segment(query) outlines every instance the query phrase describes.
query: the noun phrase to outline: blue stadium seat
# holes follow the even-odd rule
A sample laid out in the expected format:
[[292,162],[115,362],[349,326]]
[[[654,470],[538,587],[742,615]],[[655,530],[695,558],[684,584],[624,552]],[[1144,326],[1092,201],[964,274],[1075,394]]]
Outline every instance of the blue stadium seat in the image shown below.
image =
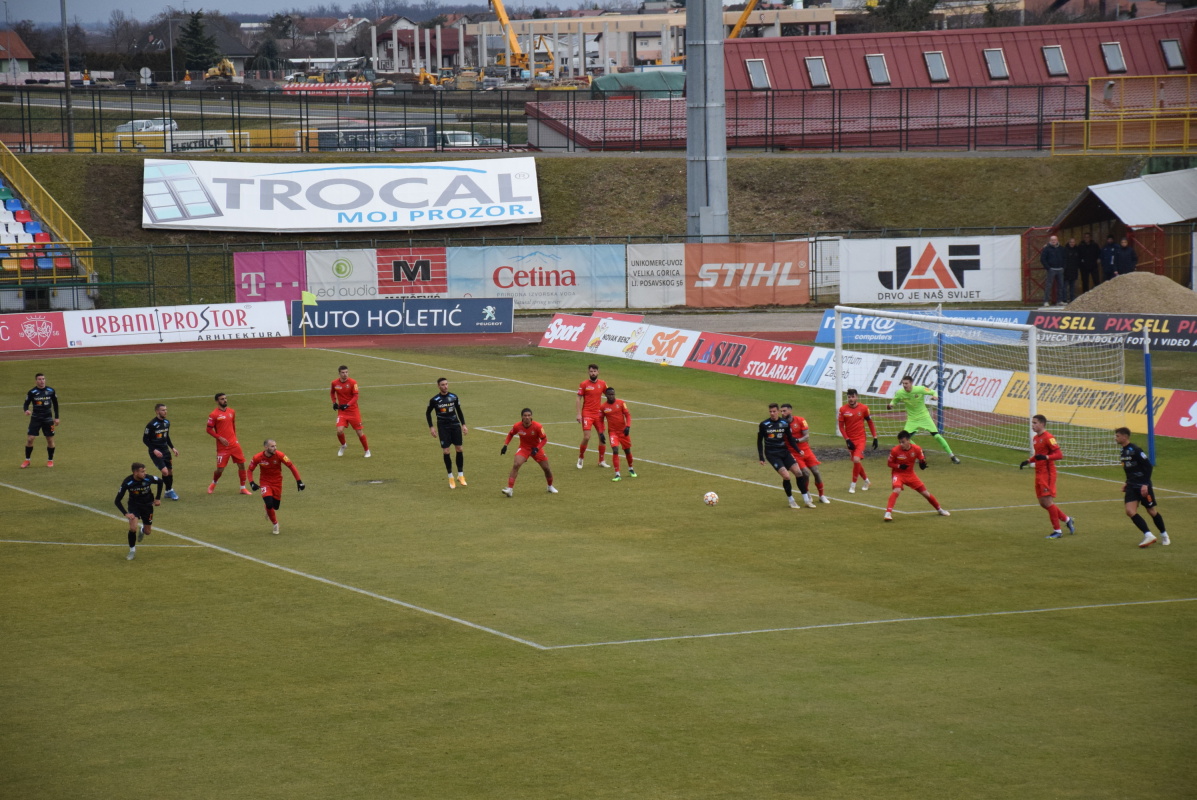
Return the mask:
[[44,270],[54,270],[54,259],[49,257],[40,257],[36,259],[37,268]]
[[36,221],[32,221],[30,222],[24,223],[24,231],[29,234],[34,234],[41,233],[43,230],[40,222]]
[[25,209],[22,202],[19,198],[4,199],[4,205],[7,210],[15,212]]

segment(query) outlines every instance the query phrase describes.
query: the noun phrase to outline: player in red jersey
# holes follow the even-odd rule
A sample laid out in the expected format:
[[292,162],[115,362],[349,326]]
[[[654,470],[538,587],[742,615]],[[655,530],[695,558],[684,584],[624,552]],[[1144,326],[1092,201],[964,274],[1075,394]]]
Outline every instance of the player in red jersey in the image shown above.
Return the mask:
[[226,393],[216,393],[215,400],[217,407],[210,414],[207,421],[207,433],[217,440],[217,460],[212,482],[207,489],[209,494],[214,493],[217,483],[230,460],[237,465],[241,494],[252,494],[246,485],[245,457],[237,439],[235,417],[237,412],[229,407]]
[[950,516],[949,512],[941,507],[938,501],[929,491],[914,471],[915,464],[923,471],[928,467],[922,448],[911,442],[911,434],[903,429],[897,436],[899,444],[891,449],[888,459],[888,464],[892,472],[892,490],[884,516],[884,522],[892,521],[892,512],[897,499],[904,488],[909,487],[925,497],[941,516]]
[[620,466],[620,448],[622,447],[627,460],[629,477],[638,477],[633,466],[633,459],[631,451],[630,429],[632,416],[625,402],[616,398],[614,388],[608,386],[604,392],[605,397],[600,409],[611,444],[615,474],[611,481],[616,482],[621,481]]
[[605,468],[609,465],[605,462],[606,440],[603,431],[603,416],[600,408],[607,386],[606,382],[598,378],[599,368],[596,364],[589,364],[588,369],[588,379],[580,383],[576,401],[577,420],[583,426],[583,437],[579,448],[578,469],[582,469],[584,465],[584,454],[588,446],[592,427],[597,430],[599,437],[599,467]]
[[534,422],[532,410],[525,407],[521,412],[521,420],[514,425],[507,435],[501,450],[501,455],[505,455],[512,439],[518,436],[520,441],[519,447],[514,458],[513,466],[508,478],[508,486],[501,492],[511,498],[518,472],[523,464],[530,458],[538,463],[545,474],[548,493],[555,494],[559,492],[553,485],[553,476],[544,448],[547,443],[547,437],[540,423]]
[[837,425],[844,439],[853,462],[852,480],[849,489],[849,493],[855,493],[858,478],[863,481],[862,491],[868,491],[870,482],[863,466],[863,460],[866,440],[864,431],[866,422],[873,438],[872,443],[872,450],[878,449],[877,432],[867,406],[859,403],[858,392],[854,389],[848,389],[846,393],[847,402],[839,410],[837,417]]
[[[809,476],[806,488],[809,489],[809,477],[814,479],[820,502],[825,503],[830,503],[824,492],[824,485],[819,468],[821,463],[811,448],[809,441],[809,428],[805,419],[799,416],[794,415],[792,405],[784,402],[780,407],[780,418],[789,422],[794,440],[798,444],[797,448],[790,448],[796,463],[805,475]],[[811,499],[808,491],[804,491],[803,496],[805,501],[809,503]]]
[[337,455],[342,457],[347,446],[344,431],[347,426],[352,427],[358,436],[366,458],[371,458],[371,453],[363,428],[358,404],[359,388],[356,380],[349,378],[349,368],[343,365],[338,368],[339,377],[331,382],[330,393],[333,409],[337,411],[336,426],[337,435],[340,445]]
[[[264,450],[254,455],[249,464],[249,471],[251,479],[251,487],[255,490],[260,490],[265,506],[267,516],[273,525],[272,534],[279,534],[279,525],[276,512],[281,507],[282,483],[282,467],[287,467],[295,479],[298,491],[304,491],[306,487],[296,467],[284,453],[278,450],[275,440],[268,439],[263,442]],[[261,466],[260,476],[261,485],[252,482],[253,471]]]
[[1033,433],[1033,450],[1028,459],[1020,463],[1020,469],[1033,463],[1035,467],[1035,490],[1039,503],[1047,512],[1052,525],[1052,532],[1045,538],[1056,539],[1062,538],[1061,523],[1068,527],[1070,535],[1075,533],[1075,520],[1055,504],[1057,471],[1055,462],[1063,458],[1063,453],[1054,436],[1046,430],[1046,416],[1038,414],[1032,418],[1031,425]]

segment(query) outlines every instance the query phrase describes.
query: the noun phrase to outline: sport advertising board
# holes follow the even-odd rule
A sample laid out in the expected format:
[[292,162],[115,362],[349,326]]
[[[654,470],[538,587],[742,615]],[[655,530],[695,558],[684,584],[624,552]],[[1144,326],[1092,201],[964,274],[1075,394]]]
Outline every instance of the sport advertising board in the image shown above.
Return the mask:
[[589,343],[592,335],[601,318],[562,314],[556,314],[548,325],[538,346],[541,347],[579,352],[585,349]]
[[379,295],[376,251],[368,249],[348,250],[306,251],[306,276],[307,290],[316,296],[318,300],[370,299]]
[[1144,336],[1149,337],[1151,350],[1197,351],[1197,317],[1189,316],[1114,313],[1055,312],[1046,310],[1029,312],[1029,322],[1047,333],[1049,341],[1052,333],[1069,334],[1125,334],[1124,342],[1127,349],[1142,349]]
[[890,239],[843,239],[840,244],[841,298],[843,303],[902,304],[915,303],[1021,301],[1020,237],[1015,236]]
[[143,170],[143,228],[284,232],[348,232],[375,230],[412,230],[529,223],[542,221],[534,157],[414,163],[295,164],[145,159]]
[[306,255],[304,251],[267,251],[263,252],[236,252],[233,259],[236,299],[238,303],[271,301],[275,300],[288,301],[300,299],[302,291],[306,290]]
[[[895,319],[844,313],[842,325],[842,339],[845,345],[854,344],[936,344],[935,334],[930,330]],[[963,320],[1027,324],[1029,312],[1017,310],[944,310],[938,315]],[[835,343],[835,310],[829,310],[824,313],[816,339],[817,343]],[[942,344],[975,344],[976,341],[961,337],[945,336]],[[1018,334],[1012,332],[1012,337],[1018,339]],[[986,335],[993,335],[992,328]]]
[[810,302],[809,259],[809,244],[805,240],[771,243],[685,244],[686,293],[685,306],[702,308],[746,307],[772,305],[804,305]]
[[20,351],[62,349],[69,347],[62,312],[42,312],[40,313],[20,313],[0,315],[0,351]]
[[289,335],[284,302],[273,301],[260,303],[196,305],[77,311],[62,312],[69,348],[76,348],[169,343],[226,341],[283,337]]
[[454,297],[511,297],[519,309],[539,309],[621,307],[625,305],[625,247],[621,245],[565,245],[530,248],[509,246],[452,248],[447,251],[448,295]]
[[513,302],[508,298],[437,299],[433,298],[382,298],[384,299],[321,302],[314,306],[302,306],[299,301],[292,302],[290,334],[297,336],[333,336],[356,335],[509,333],[513,331]]

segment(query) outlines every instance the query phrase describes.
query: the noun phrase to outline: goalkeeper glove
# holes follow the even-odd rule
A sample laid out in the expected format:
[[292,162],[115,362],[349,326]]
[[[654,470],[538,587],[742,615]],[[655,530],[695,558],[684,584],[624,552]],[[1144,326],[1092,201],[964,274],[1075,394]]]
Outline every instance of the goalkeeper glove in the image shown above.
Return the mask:
[[878,447],[878,440],[875,436],[872,441],[872,449],[877,451]]
[[337,403],[333,402],[332,405],[333,410],[339,410],[340,406]]
[[260,488],[259,484],[256,483],[251,480],[249,484],[249,488],[253,491],[258,491]]
[[630,425],[629,427],[625,427],[623,431],[623,435],[626,437],[630,435]]
[[501,455],[505,455],[508,449],[507,445],[503,445],[500,452]]
[[845,439],[845,443],[846,447],[849,451],[853,451],[854,447],[853,443],[851,439]]
[[1024,468],[1030,464],[1030,460],[1025,460],[1021,462],[1019,466],[1020,470]]
[[908,470],[910,466],[909,464],[903,463],[904,464],[900,464],[899,469],[902,470]]
[[530,453],[532,457],[536,456],[539,450],[539,448],[532,448]]
[[301,480],[297,480],[296,485],[298,491],[304,491],[306,487],[305,483]]
[[920,470],[925,470],[928,466],[927,462],[925,461],[921,461],[919,462],[918,462]]
[[599,435],[599,443],[605,445],[606,443],[606,438],[604,433],[600,432]]
[[342,404],[341,403],[340,410],[348,410],[349,406],[348,404]]

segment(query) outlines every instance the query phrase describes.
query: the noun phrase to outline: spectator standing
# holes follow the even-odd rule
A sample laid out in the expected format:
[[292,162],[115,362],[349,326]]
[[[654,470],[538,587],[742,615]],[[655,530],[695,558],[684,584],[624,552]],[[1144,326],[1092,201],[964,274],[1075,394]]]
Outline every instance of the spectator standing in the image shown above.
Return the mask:
[[1126,237],[1123,237],[1118,248],[1115,260],[1115,269],[1117,275],[1127,274],[1136,271],[1137,261],[1137,254],[1134,247]]
[[1065,255],[1065,264],[1063,280],[1063,303],[1069,303],[1076,299],[1075,286],[1080,271],[1080,250],[1076,238],[1069,238],[1068,244],[1064,247]]
[[1081,287],[1082,293],[1088,292],[1091,287],[1096,287],[1100,282],[1099,262],[1101,249],[1097,243],[1093,241],[1090,233],[1085,233],[1079,246]]
[[1110,280],[1117,275],[1117,269],[1118,245],[1116,244],[1113,236],[1107,236],[1106,243],[1100,250],[1100,260],[1103,282]]
[[1048,244],[1041,250],[1040,257],[1041,263],[1046,273],[1044,284],[1044,307],[1052,305],[1053,290],[1058,303],[1063,304],[1065,257],[1064,248],[1060,245],[1057,235],[1052,235],[1049,239]]

